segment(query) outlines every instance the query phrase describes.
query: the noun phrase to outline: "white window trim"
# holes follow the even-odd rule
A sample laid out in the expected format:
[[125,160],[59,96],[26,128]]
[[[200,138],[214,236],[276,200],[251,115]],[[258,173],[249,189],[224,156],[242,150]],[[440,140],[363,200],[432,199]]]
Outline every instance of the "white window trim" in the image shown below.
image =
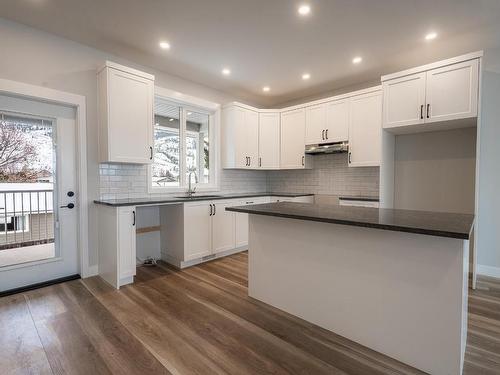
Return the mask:
[[[155,87],[155,96],[168,101],[178,104],[184,108],[181,112],[181,124],[185,123],[184,119],[187,111],[196,111],[208,114],[211,126],[211,130],[209,135],[211,148],[209,164],[210,164],[210,183],[205,184],[201,183],[194,184],[197,192],[212,192],[220,191],[220,114],[221,108],[220,104],[180,93],[175,91],[159,87]],[[180,186],[152,187],[152,164],[147,167],[147,185],[149,194],[169,194],[182,192],[186,192],[188,185],[186,179],[185,173],[183,173],[186,160],[186,155],[184,143],[181,141],[180,150]],[[186,127],[181,125],[180,130],[181,140],[185,138]]]

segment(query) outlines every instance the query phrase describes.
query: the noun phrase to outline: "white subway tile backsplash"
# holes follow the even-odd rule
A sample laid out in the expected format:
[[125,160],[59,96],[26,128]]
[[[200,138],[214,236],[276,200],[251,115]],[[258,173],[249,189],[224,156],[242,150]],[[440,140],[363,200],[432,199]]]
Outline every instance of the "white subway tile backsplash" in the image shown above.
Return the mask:
[[[313,157],[313,169],[307,170],[261,171],[237,170],[220,170],[220,191],[224,193],[262,192],[266,191],[275,192],[288,192],[309,193],[327,195],[353,195],[378,197],[379,191],[379,167],[363,167],[349,168],[347,162],[347,154],[321,154]],[[99,185],[100,199],[113,199],[145,197],[149,196],[147,185],[147,166],[119,164],[101,164],[99,170],[100,174]]]

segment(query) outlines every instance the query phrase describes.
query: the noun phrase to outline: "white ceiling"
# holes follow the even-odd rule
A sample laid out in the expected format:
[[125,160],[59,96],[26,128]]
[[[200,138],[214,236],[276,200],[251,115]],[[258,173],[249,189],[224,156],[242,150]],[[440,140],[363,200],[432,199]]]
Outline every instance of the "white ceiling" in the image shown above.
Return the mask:
[[[379,79],[380,75],[464,53],[500,46],[500,0],[309,0],[146,0],[0,0],[0,16],[62,36],[187,79],[269,106]],[[306,17],[298,17],[297,6],[305,1],[311,5],[311,14]],[[424,35],[432,29],[439,34],[437,39],[431,42],[424,41]],[[163,51],[158,46],[159,40],[169,40],[171,51]],[[228,78],[221,76],[221,69],[226,66],[230,67],[233,73]],[[363,62],[357,66],[351,63],[352,58],[358,55],[363,56]],[[305,72],[312,74],[310,81],[303,81],[300,76]],[[261,92],[264,85],[272,87],[269,93]]]

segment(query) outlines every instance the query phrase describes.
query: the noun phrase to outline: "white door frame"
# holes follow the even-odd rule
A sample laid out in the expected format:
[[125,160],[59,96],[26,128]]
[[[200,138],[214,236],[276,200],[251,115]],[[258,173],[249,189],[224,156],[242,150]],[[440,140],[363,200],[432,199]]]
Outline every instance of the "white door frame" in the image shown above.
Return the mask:
[[76,109],[76,135],[77,133],[76,146],[77,182],[79,191],[78,198],[78,224],[77,247],[79,254],[79,267],[81,278],[92,276],[97,273],[89,268],[88,239],[88,203],[87,180],[86,131],[86,100],[85,96],[69,93],[48,88],[4,79],[0,79],[0,94],[15,95],[25,98],[58,104],[68,105]]

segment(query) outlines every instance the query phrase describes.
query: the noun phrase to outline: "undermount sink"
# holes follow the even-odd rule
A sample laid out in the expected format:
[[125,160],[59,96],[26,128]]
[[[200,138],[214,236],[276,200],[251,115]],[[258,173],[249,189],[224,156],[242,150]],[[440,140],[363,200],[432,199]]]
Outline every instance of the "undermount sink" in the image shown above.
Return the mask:
[[176,198],[189,199],[203,199],[218,198],[222,196],[218,195],[198,195],[194,194],[191,196],[186,195],[182,196],[176,196]]

